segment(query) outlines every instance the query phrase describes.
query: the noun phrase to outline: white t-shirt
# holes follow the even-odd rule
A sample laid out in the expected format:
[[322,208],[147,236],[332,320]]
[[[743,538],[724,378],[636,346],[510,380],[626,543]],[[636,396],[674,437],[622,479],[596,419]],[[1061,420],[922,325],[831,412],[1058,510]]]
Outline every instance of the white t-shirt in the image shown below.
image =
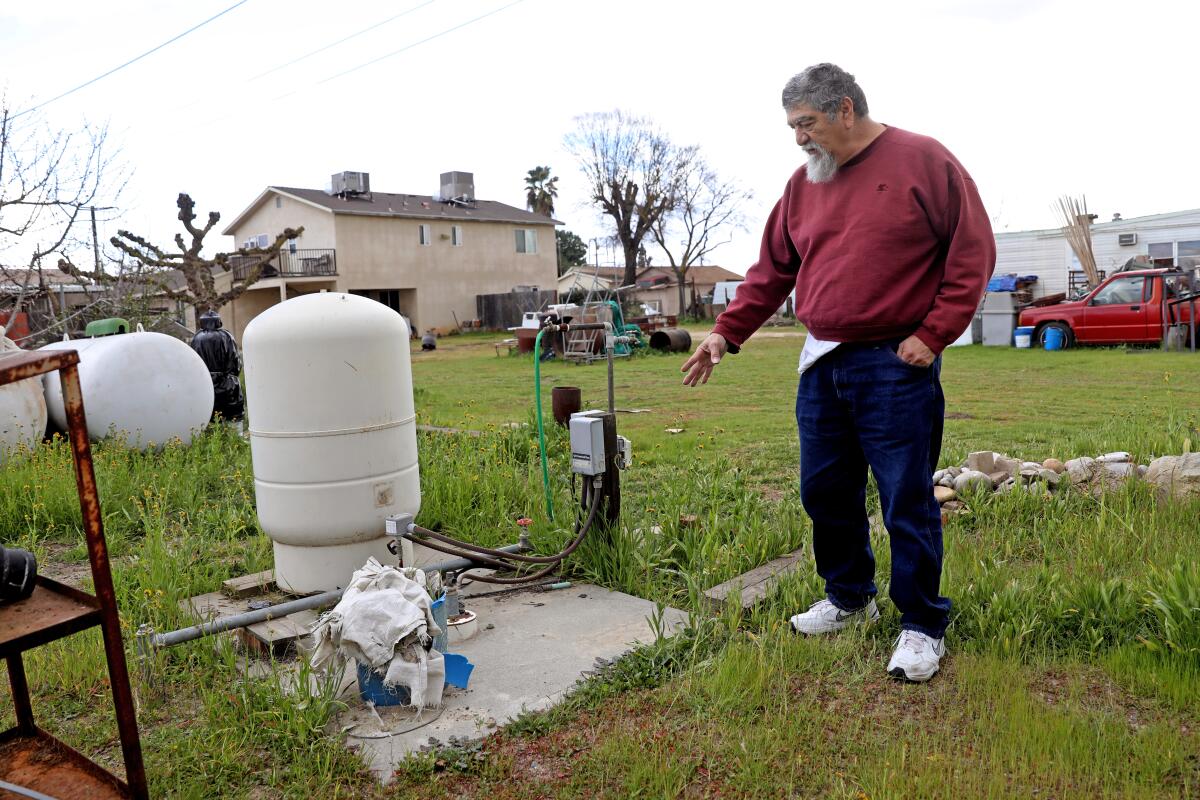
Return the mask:
[[801,375],[822,357],[837,348],[841,344],[837,342],[820,340],[809,332],[799,358],[798,371]]

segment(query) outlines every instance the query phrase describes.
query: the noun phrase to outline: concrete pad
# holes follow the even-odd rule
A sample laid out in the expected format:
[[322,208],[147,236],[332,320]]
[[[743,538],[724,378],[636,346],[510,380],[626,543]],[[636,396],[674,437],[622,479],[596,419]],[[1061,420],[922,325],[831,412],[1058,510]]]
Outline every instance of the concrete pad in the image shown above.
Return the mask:
[[[384,782],[390,781],[396,764],[434,737],[444,744],[452,737],[471,739],[481,737],[525,711],[545,710],[559,700],[601,659],[614,659],[639,644],[652,642],[654,635],[648,620],[655,612],[655,603],[588,584],[574,584],[571,588],[541,592],[528,591],[491,597],[463,597],[463,605],[478,615],[478,632],[452,649],[465,656],[475,665],[466,691],[447,686],[442,709],[428,709],[418,716],[411,707],[378,708],[378,716],[358,698],[356,686],[350,693],[350,708],[336,719],[333,725],[346,732],[347,745],[358,750],[368,767]],[[664,632],[669,636],[687,621],[686,613],[669,607],[664,613]],[[484,592],[492,588],[474,584],[471,588]]]

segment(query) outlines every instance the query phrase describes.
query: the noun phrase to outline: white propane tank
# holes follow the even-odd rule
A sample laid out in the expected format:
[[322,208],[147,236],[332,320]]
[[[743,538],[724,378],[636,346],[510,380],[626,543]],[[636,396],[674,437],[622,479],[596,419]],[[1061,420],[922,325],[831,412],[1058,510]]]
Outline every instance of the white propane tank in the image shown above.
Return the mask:
[[270,308],[249,322],[243,337],[248,416],[258,516],[262,529],[273,541],[276,583],[295,594],[344,588],[352,573],[373,556],[384,562],[388,557],[385,517],[400,513],[418,514],[420,494],[408,327],[401,315],[374,300],[347,294],[323,292],[299,296]]
[[[143,450],[161,445],[176,437],[189,444],[193,434],[206,426],[212,413],[214,394],[211,377],[202,359],[186,344],[168,335],[143,331],[139,324],[137,332],[57,342],[44,346],[41,350],[77,349],[79,356],[78,371],[90,439],[97,440],[112,434],[127,447]],[[45,396],[50,418],[58,428],[66,430],[67,423],[58,372],[43,376]]]
[[[37,445],[46,429],[47,411],[40,378],[34,377],[0,387],[0,464],[4,463],[12,453],[22,447],[31,449]],[[0,356],[22,350],[15,343],[3,335],[0,327]]]

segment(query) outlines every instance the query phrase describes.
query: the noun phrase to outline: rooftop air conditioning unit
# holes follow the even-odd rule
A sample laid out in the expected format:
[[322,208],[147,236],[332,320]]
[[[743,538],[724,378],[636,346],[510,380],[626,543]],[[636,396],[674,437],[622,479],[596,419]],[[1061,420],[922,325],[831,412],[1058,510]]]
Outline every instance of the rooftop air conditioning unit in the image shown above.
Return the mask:
[[1122,233],[1118,235],[1118,242],[1119,246],[1131,246],[1136,245],[1138,240],[1137,233],[1132,232],[1130,233]]
[[471,202],[475,201],[475,190],[473,180],[473,173],[456,171],[441,173],[440,178],[440,200],[444,202],[456,201]]
[[331,176],[332,191],[333,195],[349,195],[366,194],[370,192],[369,179],[369,173],[345,171],[340,173],[336,173]]

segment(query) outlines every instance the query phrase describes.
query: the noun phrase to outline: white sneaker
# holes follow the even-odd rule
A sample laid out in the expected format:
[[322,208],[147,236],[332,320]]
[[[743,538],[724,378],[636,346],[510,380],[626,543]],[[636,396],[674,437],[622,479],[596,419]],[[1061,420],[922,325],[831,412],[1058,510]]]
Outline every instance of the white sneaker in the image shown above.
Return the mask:
[[880,615],[874,600],[869,601],[865,607],[852,611],[846,611],[839,608],[826,598],[816,602],[807,611],[790,617],[790,624],[796,632],[809,635],[822,634],[835,632],[855,623],[869,623],[878,620]]
[[921,632],[906,629],[901,631],[896,643],[895,649],[887,667],[887,672],[894,677],[914,682],[926,682],[939,670],[940,660],[945,653],[944,638],[935,639]]

